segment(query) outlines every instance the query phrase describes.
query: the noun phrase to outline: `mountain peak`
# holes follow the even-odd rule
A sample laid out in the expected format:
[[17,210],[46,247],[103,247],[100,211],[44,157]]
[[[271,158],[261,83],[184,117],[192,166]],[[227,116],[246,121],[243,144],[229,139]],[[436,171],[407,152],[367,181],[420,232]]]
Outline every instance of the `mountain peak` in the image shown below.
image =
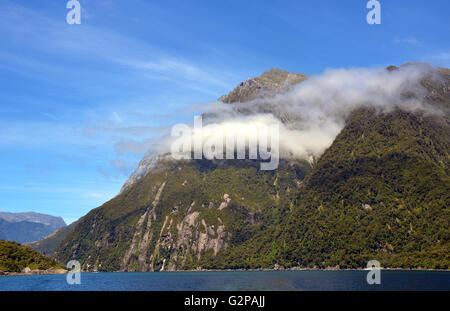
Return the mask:
[[236,88],[228,94],[221,97],[219,100],[225,103],[229,103],[244,102],[263,97],[270,96],[287,91],[290,87],[307,79],[306,75],[299,73],[291,73],[291,72],[276,68],[272,68],[272,69],[264,71],[260,76],[248,79],[238,84]]
[[285,70],[284,70],[277,68],[272,68],[269,70],[267,70],[262,73],[260,77],[267,77],[286,76],[290,74],[292,74],[291,73]]

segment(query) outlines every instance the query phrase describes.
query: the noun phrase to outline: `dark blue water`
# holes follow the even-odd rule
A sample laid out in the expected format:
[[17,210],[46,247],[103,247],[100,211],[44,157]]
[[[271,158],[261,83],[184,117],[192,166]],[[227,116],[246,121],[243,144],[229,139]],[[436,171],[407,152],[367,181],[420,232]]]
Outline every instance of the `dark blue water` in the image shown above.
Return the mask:
[[434,271],[381,271],[381,285],[368,285],[366,281],[367,271],[253,271],[249,272],[237,271],[235,272],[167,272],[145,273],[81,273],[81,285],[71,285],[67,284],[65,275],[17,276],[0,277],[0,290],[36,291],[73,290],[91,291],[96,290],[130,290],[134,291],[173,290],[201,291],[206,290],[228,290],[232,291],[247,290],[285,290],[289,291],[298,290],[446,290],[450,290],[450,272]]

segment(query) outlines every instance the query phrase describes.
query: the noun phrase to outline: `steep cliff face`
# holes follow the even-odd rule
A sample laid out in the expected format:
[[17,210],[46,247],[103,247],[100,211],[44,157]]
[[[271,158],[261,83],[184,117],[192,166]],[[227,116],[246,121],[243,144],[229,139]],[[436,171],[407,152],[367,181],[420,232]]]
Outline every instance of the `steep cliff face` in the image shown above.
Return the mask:
[[168,169],[155,172],[147,175],[116,197],[82,218],[74,229],[60,244],[56,253],[57,258],[64,262],[74,258],[82,262],[83,269],[88,270],[96,269],[110,271],[152,271],[190,269],[196,268],[201,260],[208,260],[218,255],[222,250],[239,245],[252,237],[254,233],[277,224],[289,210],[289,203],[297,192],[310,165],[303,162],[283,162],[277,171],[260,171],[258,162],[233,160],[212,162],[207,160],[193,160],[191,161],[170,161],[164,164]]
[[[118,196],[84,216],[60,243],[55,254],[60,261],[79,260],[84,270],[117,271],[156,271],[204,268],[272,268],[276,265],[310,267],[338,266],[342,268],[363,267],[370,259],[378,259],[385,267],[408,267],[449,268],[450,223],[449,140],[450,77],[448,69],[438,69],[433,77],[428,77],[421,82],[426,87],[426,94],[401,94],[405,98],[416,96],[441,110],[437,113],[407,111],[397,108],[382,112],[366,107],[356,109],[349,114],[344,127],[331,145],[312,166],[304,160],[282,160],[278,169],[273,171],[260,171],[258,162],[247,160],[207,160],[175,161],[159,158],[155,161],[144,159],[136,175],[126,184]],[[240,85],[221,100],[233,103],[269,96],[290,88],[292,84],[303,81],[306,77],[272,69],[259,77]],[[294,116],[279,115],[280,120],[287,124]]]

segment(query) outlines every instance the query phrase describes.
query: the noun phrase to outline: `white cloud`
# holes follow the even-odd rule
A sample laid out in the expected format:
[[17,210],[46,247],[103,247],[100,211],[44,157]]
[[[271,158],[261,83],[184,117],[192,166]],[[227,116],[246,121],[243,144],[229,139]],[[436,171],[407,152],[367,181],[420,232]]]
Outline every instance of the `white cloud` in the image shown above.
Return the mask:
[[[432,73],[432,67],[421,64],[403,66],[399,70],[389,71],[383,68],[371,69],[339,69],[327,70],[324,74],[313,76],[299,84],[290,91],[272,98],[259,99],[246,103],[233,104],[213,103],[205,111],[204,125],[210,123],[218,124],[221,132],[229,132],[230,128],[241,135],[247,137],[254,135],[253,131],[257,126],[266,127],[274,123],[279,125],[280,131],[280,153],[282,157],[291,157],[308,159],[312,156],[320,156],[332,143],[345,124],[345,121],[351,112],[360,107],[374,107],[378,111],[389,111],[397,107],[412,111],[420,109],[431,110],[421,99],[425,91],[419,81],[427,74]],[[163,154],[170,151],[170,147],[175,138],[169,137],[158,145],[152,144],[153,149],[161,148],[155,152]],[[406,92],[413,92],[419,96],[415,98],[402,96]],[[206,137],[207,130],[191,134]],[[190,141],[194,140],[189,136],[185,136]]]

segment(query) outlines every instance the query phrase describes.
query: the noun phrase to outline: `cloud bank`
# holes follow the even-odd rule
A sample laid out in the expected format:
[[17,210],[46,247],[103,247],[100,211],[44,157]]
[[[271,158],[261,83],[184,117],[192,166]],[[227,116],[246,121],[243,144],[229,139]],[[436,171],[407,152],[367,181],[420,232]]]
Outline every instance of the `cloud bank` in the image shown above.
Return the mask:
[[[344,126],[346,120],[353,110],[364,107],[372,107],[378,112],[387,112],[397,108],[410,111],[422,110],[433,112],[433,108],[424,103],[422,99],[427,90],[419,83],[424,77],[433,78],[434,72],[433,67],[423,64],[410,64],[391,71],[382,68],[336,69],[327,70],[323,74],[312,76],[305,81],[295,86],[289,91],[274,97],[257,99],[246,103],[226,104],[219,102],[214,102],[205,107],[203,123],[216,126],[216,133],[227,133],[231,132],[237,135],[248,137],[253,135],[256,128],[269,127],[273,124],[278,124],[279,130],[280,158],[286,158],[309,159],[320,156],[332,143]],[[156,144],[150,155],[170,153],[170,147],[174,141],[174,137],[167,137]],[[195,131],[193,136],[202,135],[203,142],[214,134],[206,125],[202,131]],[[191,141],[196,137],[185,137]]]

